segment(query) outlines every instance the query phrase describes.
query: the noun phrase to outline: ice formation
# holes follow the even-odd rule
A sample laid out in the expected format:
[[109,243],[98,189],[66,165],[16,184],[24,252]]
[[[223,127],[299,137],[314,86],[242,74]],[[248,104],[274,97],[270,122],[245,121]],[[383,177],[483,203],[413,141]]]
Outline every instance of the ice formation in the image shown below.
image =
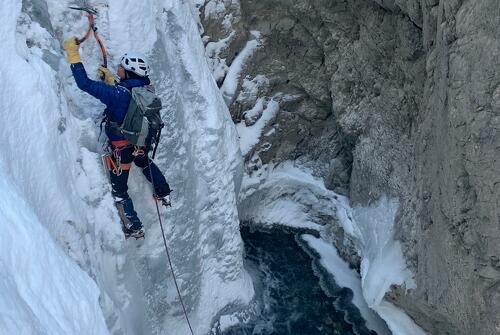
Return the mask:
[[[60,46],[65,38],[84,33],[87,23],[83,14],[67,8],[67,3],[51,0],[19,1],[5,2],[0,10],[3,59],[9,59],[0,63],[2,78],[0,93],[2,131],[0,135],[2,146],[0,158],[2,191],[0,204],[1,242],[0,264],[4,275],[0,279],[0,334],[29,333],[69,334],[148,333],[179,334],[187,330],[167,266],[150,187],[136,170],[129,181],[131,195],[145,224],[147,239],[142,243],[123,239],[105,174],[100,165],[98,137],[98,124],[103,105],[76,88]],[[235,128],[208,67],[199,33],[189,3],[173,1],[111,1],[99,1],[97,26],[109,53],[110,68],[114,70],[122,53],[131,50],[146,53],[152,62],[153,80],[165,106],[163,113],[166,127],[157,161],[173,187],[173,209],[163,213],[175,268],[191,320],[197,333],[206,333],[221,308],[247,303],[253,294],[252,284],[242,265],[242,240],[239,234],[236,198],[241,178],[241,161]],[[96,43],[91,39],[82,45],[80,52],[88,73],[92,77],[101,61]]]
[[[405,285],[406,288],[413,288],[414,284],[411,273],[406,266],[399,243],[394,240],[393,231],[394,218],[398,207],[396,202],[384,199],[371,207],[359,207],[352,209],[347,198],[327,189],[322,180],[315,178],[308,169],[293,162],[286,162],[276,166],[266,165],[245,176],[241,193],[240,216],[243,220],[250,220],[263,225],[281,225],[305,229],[311,229],[320,233],[321,239],[317,239],[310,235],[303,235],[304,240],[320,255],[322,266],[333,275],[338,285],[350,288],[354,295],[353,302],[367,321],[367,327],[382,335],[390,333],[379,317],[373,314],[373,310],[382,317],[394,335],[422,335],[426,334],[404,312],[382,299],[392,284]],[[351,270],[347,264],[338,255],[336,250],[333,246],[336,232],[331,223],[336,221],[346,234],[342,242],[358,250],[362,259],[361,276]]]

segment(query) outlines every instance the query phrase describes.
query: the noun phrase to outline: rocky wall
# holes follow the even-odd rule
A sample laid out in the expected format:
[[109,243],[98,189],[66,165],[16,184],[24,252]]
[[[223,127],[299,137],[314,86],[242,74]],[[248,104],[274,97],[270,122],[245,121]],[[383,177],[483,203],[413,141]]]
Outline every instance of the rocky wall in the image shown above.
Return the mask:
[[[255,168],[255,164],[294,160],[312,169],[333,191],[349,195],[354,203],[364,205],[384,195],[398,198],[401,206],[396,224],[398,238],[402,243],[407,262],[415,274],[418,289],[404,293],[404,288],[395,288],[387,297],[401,307],[431,334],[500,334],[500,262],[499,163],[497,157],[500,151],[500,2],[496,0],[467,1],[463,0],[275,0],[263,1],[241,0],[210,0],[201,9],[206,44],[226,38],[234,31],[229,44],[218,56],[230,65],[254,29],[261,32],[262,45],[246,65],[240,78],[238,95],[229,105],[235,122],[254,122],[249,112],[258,97],[278,99],[280,108],[274,119],[268,124],[260,141],[247,155],[247,168]],[[266,78],[253,99],[244,99],[245,81],[255,81],[259,75]],[[206,10],[215,4],[226,9],[215,16]]]

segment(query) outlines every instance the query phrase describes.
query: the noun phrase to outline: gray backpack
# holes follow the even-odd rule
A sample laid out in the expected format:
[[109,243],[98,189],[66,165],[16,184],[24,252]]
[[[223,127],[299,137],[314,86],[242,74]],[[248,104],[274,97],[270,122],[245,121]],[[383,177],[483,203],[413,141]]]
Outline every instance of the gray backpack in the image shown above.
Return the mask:
[[160,112],[162,108],[162,102],[155,93],[153,86],[149,86],[135,87],[131,89],[131,93],[132,97],[126,114],[123,122],[116,130],[126,138],[131,144],[139,146],[150,146],[154,142],[158,142],[160,132],[164,125],[161,118]]

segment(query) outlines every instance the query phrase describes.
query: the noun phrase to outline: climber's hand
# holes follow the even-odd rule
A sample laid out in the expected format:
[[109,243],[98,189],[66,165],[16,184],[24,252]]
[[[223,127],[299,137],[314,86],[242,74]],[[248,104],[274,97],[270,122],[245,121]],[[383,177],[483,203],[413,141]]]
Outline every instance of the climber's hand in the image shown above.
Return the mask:
[[115,85],[117,81],[109,69],[102,66],[100,66],[97,71],[97,73],[100,79],[104,82],[109,85]]
[[79,52],[79,45],[77,42],[77,38],[73,36],[64,41],[63,46],[66,52],[66,58],[68,63],[72,64],[79,63],[81,62]]

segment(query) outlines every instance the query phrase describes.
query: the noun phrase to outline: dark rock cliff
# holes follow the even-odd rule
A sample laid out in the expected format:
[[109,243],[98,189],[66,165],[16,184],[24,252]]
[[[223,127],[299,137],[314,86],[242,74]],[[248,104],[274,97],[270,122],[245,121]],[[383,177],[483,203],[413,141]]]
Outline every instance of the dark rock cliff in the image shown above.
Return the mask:
[[[206,43],[226,38],[234,30],[229,46],[216,55],[229,65],[246,43],[252,30],[260,31],[262,44],[245,67],[240,78],[239,94],[244,93],[243,81],[265,76],[265,85],[259,86],[257,96],[287,96],[279,101],[280,109],[272,123],[273,127],[247,155],[247,163],[258,158],[262,163],[295,160],[311,168],[334,191],[349,195],[355,204],[366,204],[385,195],[399,199],[400,209],[396,223],[397,237],[402,243],[407,262],[415,275],[417,289],[405,293],[401,288],[394,288],[387,298],[404,309],[415,321],[431,334],[500,334],[500,163],[497,157],[500,153],[500,3],[496,0],[314,0],[222,1],[210,0],[200,9],[203,14],[208,6],[220,5],[226,9],[215,15],[202,15]],[[252,106],[248,100],[235,97],[229,106],[235,121],[253,122],[246,113]]]

